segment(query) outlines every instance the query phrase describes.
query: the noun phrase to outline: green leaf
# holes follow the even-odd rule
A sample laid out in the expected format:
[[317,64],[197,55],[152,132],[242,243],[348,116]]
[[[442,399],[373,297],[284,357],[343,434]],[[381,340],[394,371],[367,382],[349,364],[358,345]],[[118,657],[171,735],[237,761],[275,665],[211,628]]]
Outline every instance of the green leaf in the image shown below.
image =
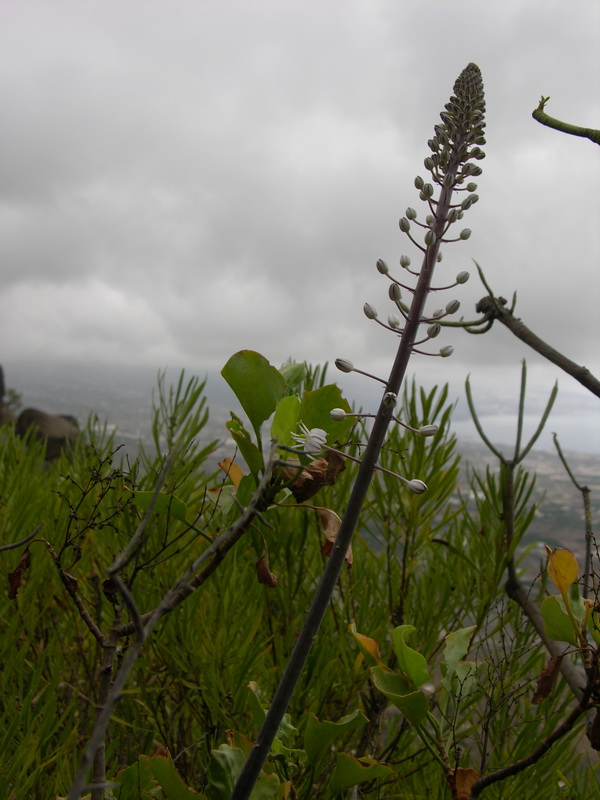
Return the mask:
[[471,638],[477,626],[471,626],[452,632],[445,637],[444,661],[447,667],[447,674],[453,674],[458,663],[464,658],[468,651]]
[[[216,750],[212,750],[207,772],[209,780],[206,790],[210,800],[228,800],[242,769],[245,759],[244,752],[239,748],[223,744]],[[269,800],[277,794],[280,782],[276,774],[267,774],[263,771],[260,775],[251,794],[251,800]]]
[[[158,513],[164,514],[186,523],[187,512],[187,508],[186,504],[174,495],[166,494],[159,491],[154,506],[154,510]],[[141,510],[145,512],[148,508],[154,495],[154,491],[133,491],[135,505]]]
[[304,748],[308,759],[311,764],[315,765],[319,759],[329,748],[336,738],[348,731],[368,723],[368,718],[357,709],[350,714],[343,717],[337,722],[320,721],[312,712],[309,716],[304,738]]
[[150,764],[153,775],[158,782],[165,793],[168,800],[190,800],[193,798],[203,798],[204,796],[189,789],[185,784],[183,780],[176,770],[171,758],[157,755],[150,759]]
[[301,363],[295,363],[287,363],[280,367],[279,371],[285,379],[288,389],[294,391],[298,391],[303,382],[306,378],[307,372],[307,367],[305,362]]
[[348,412],[352,411],[350,405],[343,397],[341,391],[337,386],[331,384],[319,388],[313,391],[305,391],[302,397],[299,418],[308,428],[322,428],[328,435],[327,443],[332,444],[336,442],[344,443],[348,438],[351,430],[355,422],[354,418],[347,418],[339,423],[331,419],[330,413],[333,408],[340,408]]
[[208,797],[212,800],[228,800],[245,761],[244,755],[241,749],[223,744],[216,750],[212,750],[207,770],[208,782],[206,789]]
[[446,643],[444,654],[445,673],[441,683],[450,694],[454,694],[455,690],[462,695],[469,691],[472,682],[475,678],[479,665],[475,662],[462,660],[468,651],[471,638],[476,626],[470,626],[451,633],[446,636]]
[[291,446],[296,442],[292,437],[292,432],[297,432],[301,404],[298,395],[292,395],[281,399],[278,404],[276,409],[271,427],[271,437],[277,439],[278,443],[287,446]]
[[136,762],[123,770],[116,776],[116,781],[119,785],[117,796],[130,797],[151,798],[154,794],[153,790],[156,790],[156,782],[153,778],[150,763],[150,757],[141,755]]
[[371,670],[374,684],[404,715],[414,725],[419,725],[428,713],[428,700],[422,691],[411,692],[408,683],[402,676],[379,667],[373,667]]
[[562,605],[562,600],[557,596],[550,596],[545,598],[541,605],[541,613],[544,620],[545,633],[551,640],[566,642],[576,646],[577,644],[574,628]]
[[285,392],[286,384],[284,379],[280,372],[274,367],[260,354],[249,350],[245,350],[237,353],[230,358],[221,371],[222,375],[236,395],[241,405],[248,417],[256,435],[258,447],[262,450],[260,430],[262,423],[268,419],[275,410],[277,404]]
[[347,753],[339,753],[336,758],[336,763],[330,779],[328,787],[334,795],[352,787],[370,781],[387,778],[393,775],[393,770],[380,762],[368,757],[357,759]]
[[227,421],[226,426],[239,449],[241,454],[253,475],[258,479],[258,475],[264,470],[264,463],[261,451],[252,441],[248,432],[239,418],[231,411],[232,420]]
[[430,675],[427,669],[425,658],[419,653],[411,648],[405,643],[404,638],[408,635],[416,630],[414,626],[410,625],[402,625],[395,628],[393,632],[393,643],[395,652],[399,662],[399,666],[405,677],[409,679],[416,688],[430,679]]

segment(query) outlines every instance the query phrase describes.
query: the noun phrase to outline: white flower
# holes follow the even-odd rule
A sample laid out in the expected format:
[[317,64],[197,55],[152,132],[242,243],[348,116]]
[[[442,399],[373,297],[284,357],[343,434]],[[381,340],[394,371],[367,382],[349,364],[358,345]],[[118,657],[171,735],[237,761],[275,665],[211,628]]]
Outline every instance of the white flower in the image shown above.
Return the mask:
[[291,436],[295,439],[297,443],[294,448],[304,453],[312,455],[319,455],[326,443],[327,435],[325,430],[318,428],[308,429],[304,423],[300,422],[299,426],[301,434],[291,433]]

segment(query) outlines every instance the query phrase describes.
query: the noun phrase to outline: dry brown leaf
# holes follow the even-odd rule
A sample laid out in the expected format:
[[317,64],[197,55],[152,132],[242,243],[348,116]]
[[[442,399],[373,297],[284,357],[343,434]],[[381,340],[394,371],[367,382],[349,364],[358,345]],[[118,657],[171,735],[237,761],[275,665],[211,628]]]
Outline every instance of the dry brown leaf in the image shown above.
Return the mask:
[[290,488],[295,499],[299,503],[311,498],[324,486],[334,484],[338,476],[345,468],[344,458],[337,453],[326,451],[324,456],[314,460],[304,468],[300,474],[290,466],[284,470],[285,477],[290,480],[297,476]]
[[9,599],[16,599],[19,590],[22,582],[24,572],[29,568],[31,560],[31,554],[28,548],[22,554],[15,570],[8,575],[9,585],[9,590],[8,595]]
[[540,704],[550,693],[552,689],[560,670],[562,655],[551,658],[546,666],[541,672],[536,690],[532,698],[531,703],[535,705]]
[[[456,795],[459,800],[468,800],[471,794],[471,790],[472,786],[479,776],[476,770],[472,768],[458,768],[451,773],[456,785]],[[450,788],[452,788],[448,779],[447,782]]]
[[274,589],[277,585],[277,578],[275,574],[270,571],[269,566],[268,554],[264,553],[257,561],[256,566],[258,582],[267,586]]

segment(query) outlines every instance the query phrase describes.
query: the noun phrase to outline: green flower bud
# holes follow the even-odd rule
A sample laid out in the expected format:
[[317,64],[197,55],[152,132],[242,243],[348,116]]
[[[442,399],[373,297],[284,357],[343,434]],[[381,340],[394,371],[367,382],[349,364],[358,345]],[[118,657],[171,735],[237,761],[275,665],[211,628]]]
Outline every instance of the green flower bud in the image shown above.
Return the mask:
[[413,479],[409,481],[408,480],[407,485],[410,490],[417,494],[421,494],[427,491],[427,485],[422,481],[418,479]]
[[425,235],[424,240],[425,240],[425,244],[429,247],[431,247],[435,244],[436,240],[436,236],[433,230],[428,230]]
[[427,170],[432,171],[434,167],[434,162],[432,158],[427,156],[424,160],[424,165]]
[[426,425],[419,429],[417,432],[421,435],[425,437],[429,437],[435,435],[438,430],[438,426],[434,425]]
[[439,355],[444,358],[446,358],[452,355],[453,351],[453,347],[449,345],[442,347],[439,352]]
[[372,320],[378,318],[378,313],[376,309],[369,303],[365,303],[363,307],[363,312],[367,318]]
[[465,240],[469,238],[471,235],[471,230],[467,228],[461,231],[459,235],[461,240]]
[[430,339],[436,338],[439,334],[441,330],[441,327],[439,323],[432,323],[427,329],[427,334]]
[[451,208],[447,216],[448,222],[453,223],[457,221],[459,212],[457,208]]
[[456,282],[459,284],[464,284],[469,280],[470,276],[470,275],[468,271],[462,271],[457,274],[456,278]]
[[418,176],[416,176],[414,180],[414,186],[419,190],[423,188],[424,182],[422,177]]
[[410,224],[407,218],[406,217],[402,217],[399,222],[399,226],[401,231],[405,233],[407,233],[410,229]]
[[438,318],[443,316],[445,312],[445,310],[441,308],[438,308],[433,311],[432,317],[434,318]]
[[445,309],[447,314],[451,315],[457,312],[460,306],[460,302],[455,299],[447,303]]
[[400,302],[401,296],[401,292],[400,288],[396,283],[392,283],[389,288],[388,293],[390,299],[394,302]]
[[423,193],[425,194],[426,198],[430,198],[432,197],[434,193],[434,189],[431,183],[426,183],[423,188]]
[[389,273],[389,269],[387,265],[382,259],[378,259],[377,264],[376,262],[376,267],[379,273],[383,275],[388,275]]
[[346,359],[335,359],[335,365],[337,369],[345,373],[350,373],[354,371],[354,367],[352,362]]
[[472,182],[470,182],[466,187],[467,191],[472,192],[476,191],[477,187],[477,184]]
[[411,259],[406,255],[401,255],[400,260],[400,264],[403,268],[407,268],[409,267],[411,263]]
[[388,317],[388,325],[392,328],[396,329],[400,328],[400,327],[402,323],[401,319],[396,315],[390,314]]
[[435,218],[433,215],[429,214],[428,216],[427,214],[425,221],[427,225],[431,227],[434,223],[435,222]]
[[347,416],[346,412],[342,409],[338,408],[335,408],[330,411],[330,418],[334,420],[340,422],[344,420]]
[[439,251],[437,255],[436,260],[437,262],[441,262],[443,259],[443,255],[442,251]]
[[417,216],[417,213],[415,209],[411,207],[408,207],[405,212],[407,219],[411,220],[415,220]]

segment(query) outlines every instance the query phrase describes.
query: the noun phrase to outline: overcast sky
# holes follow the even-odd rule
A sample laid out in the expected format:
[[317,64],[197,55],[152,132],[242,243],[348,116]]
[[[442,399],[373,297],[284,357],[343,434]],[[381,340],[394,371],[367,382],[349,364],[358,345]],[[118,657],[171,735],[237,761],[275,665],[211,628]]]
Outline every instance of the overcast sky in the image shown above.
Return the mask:
[[[217,0],[103,0],[99,2],[4,0],[0,7],[0,94],[2,101],[0,196],[0,362],[26,364],[37,360],[180,367],[212,374],[238,349],[257,349],[277,365],[288,357],[320,363],[344,356],[366,370],[386,375],[397,340],[362,315],[365,300],[388,315],[387,281],[374,270],[379,257],[395,269],[401,254],[418,257],[397,226],[407,206],[421,207],[412,179],[423,170],[428,141],[458,74],[472,60],[482,69],[487,103],[486,157],[478,184],[479,203],[464,216],[472,238],[446,248],[436,283],[448,283],[463,268],[473,273],[469,283],[433,300],[431,308],[456,296],[467,319],[485,292],[475,275],[472,258],[481,263],[495,292],[509,298],[518,291],[517,314],[542,337],[598,375],[600,319],[600,148],[587,140],[566,136],[537,124],[530,115],[542,94],[551,96],[547,113],[583,126],[600,127],[600,4],[589,0],[505,0],[501,4],[468,0]],[[468,372],[483,403],[493,400],[498,414],[512,413],[521,359],[528,358],[533,412],[559,377],[561,399],[557,417],[590,426],[591,440],[600,445],[597,401],[497,325],[485,337],[443,333],[438,342],[456,347],[451,359],[412,358],[411,369],[423,382],[450,381],[459,388]],[[360,397],[359,377],[353,374],[344,383]]]

